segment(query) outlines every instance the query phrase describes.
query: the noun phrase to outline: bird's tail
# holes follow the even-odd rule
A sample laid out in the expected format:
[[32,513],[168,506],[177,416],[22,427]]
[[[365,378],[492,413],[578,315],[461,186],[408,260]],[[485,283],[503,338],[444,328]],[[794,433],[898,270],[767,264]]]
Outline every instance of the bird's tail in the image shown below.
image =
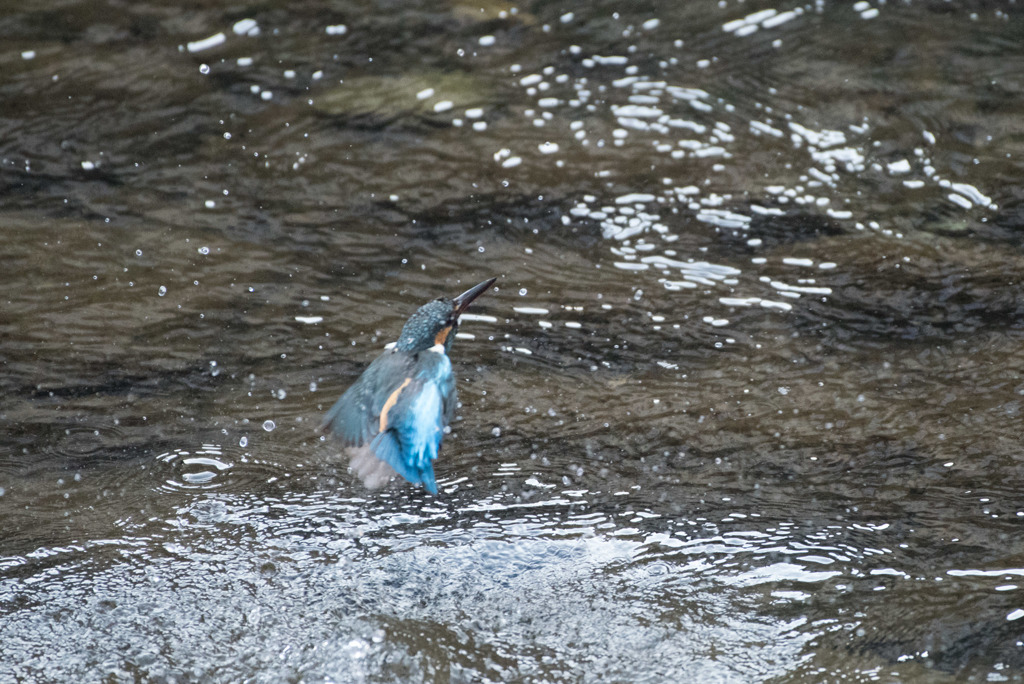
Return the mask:
[[403,458],[401,446],[393,430],[385,430],[374,437],[369,446],[375,455],[408,481],[415,484],[422,484],[429,493],[436,495],[438,491],[431,463],[427,461],[425,468],[420,468]]

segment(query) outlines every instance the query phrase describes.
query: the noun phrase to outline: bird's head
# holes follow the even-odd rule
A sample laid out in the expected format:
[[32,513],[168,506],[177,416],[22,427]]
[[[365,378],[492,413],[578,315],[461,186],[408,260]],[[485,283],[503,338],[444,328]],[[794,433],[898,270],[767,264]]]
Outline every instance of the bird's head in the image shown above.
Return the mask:
[[453,299],[440,297],[420,307],[405,323],[394,350],[414,353],[428,349],[436,345],[442,345],[447,353],[454,340],[460,317],[470,303],[483,293],[495,282],[497,278],[492,278],[471,288]]

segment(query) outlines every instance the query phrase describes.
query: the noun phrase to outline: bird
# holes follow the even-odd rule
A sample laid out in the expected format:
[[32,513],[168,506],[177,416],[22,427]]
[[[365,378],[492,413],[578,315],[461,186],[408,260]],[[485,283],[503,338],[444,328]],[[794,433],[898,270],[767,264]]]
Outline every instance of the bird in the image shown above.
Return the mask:
[[453,298],[439,297],[420,307],[405,323],[397,340],[372,362],[325,415],[318,431],[336,436],[349,453],[351,469],[369,489],[379,488],[391,480],[396,473],[412,484],[420,485],[433,496],[438,493],[433,464],[457,404],[456,382],[449,356],[461,315],[470,304],[493,285],[497,278],[489,278]]

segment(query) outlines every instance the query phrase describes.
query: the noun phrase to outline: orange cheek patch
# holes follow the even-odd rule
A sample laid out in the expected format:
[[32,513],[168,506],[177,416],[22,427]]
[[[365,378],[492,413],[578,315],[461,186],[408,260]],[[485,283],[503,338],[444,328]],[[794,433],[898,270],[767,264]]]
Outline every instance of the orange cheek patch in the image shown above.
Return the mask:
[[440,331],[439,331],[435,337],[434,341],[436,345],[445,345],[446,340],[452,329],[452,326],[447,326]]
[[401,392],[411,381],[412,378],[406,378],[400,386],[395,390],[391,394],[385,402],[381,411],[379,425],[379,431],[384,432],[387,428],[387,420],[388,414],[391,409],[396,403]]

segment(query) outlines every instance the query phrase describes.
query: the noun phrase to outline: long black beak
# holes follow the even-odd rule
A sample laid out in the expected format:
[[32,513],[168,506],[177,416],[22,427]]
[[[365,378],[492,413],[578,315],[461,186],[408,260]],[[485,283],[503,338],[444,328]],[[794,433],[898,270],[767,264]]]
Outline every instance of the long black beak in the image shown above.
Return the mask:
[[459,295],[452,300],[454,304],[454,316],[457,317],[478,297],[491,287],[496,280],[496,277],[482,282]]

